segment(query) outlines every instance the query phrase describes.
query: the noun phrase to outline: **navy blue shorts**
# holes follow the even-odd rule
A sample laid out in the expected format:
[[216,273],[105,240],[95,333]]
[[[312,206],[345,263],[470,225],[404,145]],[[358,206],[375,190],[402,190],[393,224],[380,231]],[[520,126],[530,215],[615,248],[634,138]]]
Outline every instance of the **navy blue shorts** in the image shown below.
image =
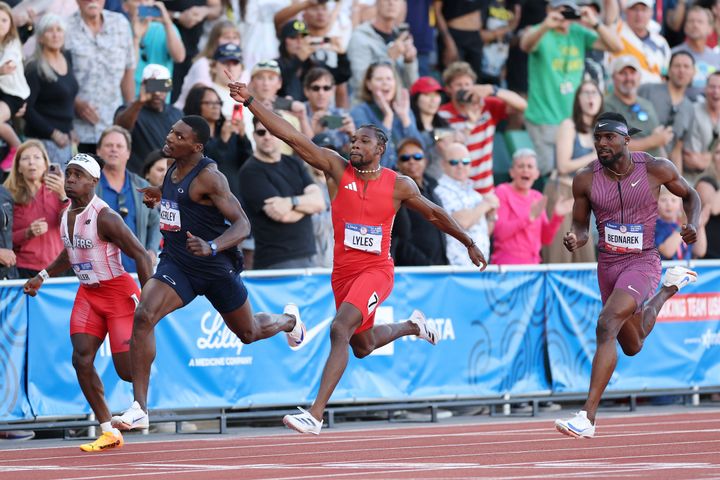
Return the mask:
[[156,272],[152,277],[170,286],[179,296],[183,302],[183,306],[189,304],[197,295],[204,295],[218,312],[222,314],[231,312],[242,306],[248,298],[248,292],[241,279],[239,272],[231,269],[225,276],[215,276],[211,278],[205,278],[185,272],[174,262],[166,257],[161,257]]

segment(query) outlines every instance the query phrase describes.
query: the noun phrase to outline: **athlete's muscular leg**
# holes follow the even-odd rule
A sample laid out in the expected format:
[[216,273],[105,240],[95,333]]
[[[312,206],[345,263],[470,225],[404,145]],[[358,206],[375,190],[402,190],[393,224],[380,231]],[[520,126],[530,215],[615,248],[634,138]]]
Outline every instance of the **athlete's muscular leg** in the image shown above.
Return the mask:
[[248,344],[263,339],[271,337],[280,332],[289,332],[295,327],[295,317],[284,314],[278,314],[258,313],[253,315],[250,303],[247,299],[242,306],[231,312],[221,314],[227,326],[244,344]]
[[376,349],[381,347],[403,336],[414,335],[419,335],[419,327],[408,320],[399,323],[376,325],[372,328],[352,336],[350,342],[354,355],[358,358],[363,358],[371,353]]
[[633,356],[640,352],[645,339],[650,333],[654,327],[657,317],[665,302],[675,294],[678,290],[676,286],[662,286],[659,291],[645,303],[640,311],[635,313],[625,324],[622,328],[618,336],[618,340],[625,354],[629,356]]
[[112,354],[113,362],[116,372],[121,379],[128,382],[132,382],[132,371],[131,360],[129,350],[124,352],[117,352]]
[[156,354],[156,349],[154,333],[154,327],[164,316],[181,307],[183,303],[177,293],[168,285],[156,279],[150,278],[143,288],[140,302],[135,312],[130,352],[132,367],[132,375],[134,398],[145,412],[147,409],[147,395],[151,366]]
[[346,367],[348,360],[348,347],[354,332],[362,323],[362,314],[356,307],[349,303],[342,303],[332,323],[330,332],[331,348],[330,353],[324,367],[317,396],[309,410],[310,414],[318,420],[322,419],[324,410]]
[[624,291],[616,289],[611,294],[600,313],[596,330],[597,348],[592,364],[589,394],[583,410],[587,411],[589,420],[594,423],[596,412],[602,395],[615,369],[617,361],[616,339],[625,322],[630,319],[637,307],[636,303],[633,297]]
[[110,412],[104,398],[104,387],[94,367],[94,362],[96,354],[103,341],[103,339],[87,334],[82,334],[78,333],[71,335],[71,340],[73,347],[72,362],[82,391],[97,419],[100,423],[109,422],[111,418]]

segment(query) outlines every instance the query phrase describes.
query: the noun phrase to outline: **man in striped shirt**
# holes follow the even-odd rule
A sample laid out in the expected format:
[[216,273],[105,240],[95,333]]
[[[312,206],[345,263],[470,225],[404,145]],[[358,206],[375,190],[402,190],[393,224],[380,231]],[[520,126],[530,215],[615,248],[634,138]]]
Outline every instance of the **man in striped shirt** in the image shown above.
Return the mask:
[[493,141],[497,123],[507,117],[507,107],[523,112],[528,104],[521,96],[514,92],[499,88],[494,85],[476,85],[477,75],[467,62],[454,62],[443,73],[443,83],[451,100],[440,107],[439,114],[449,122],[453,128],[463,133],[466,137],[466,144],[470,152],[471,164],[470,179],[472,180],[474,189],[482,195],[492,191],[494,186],[492,158]]

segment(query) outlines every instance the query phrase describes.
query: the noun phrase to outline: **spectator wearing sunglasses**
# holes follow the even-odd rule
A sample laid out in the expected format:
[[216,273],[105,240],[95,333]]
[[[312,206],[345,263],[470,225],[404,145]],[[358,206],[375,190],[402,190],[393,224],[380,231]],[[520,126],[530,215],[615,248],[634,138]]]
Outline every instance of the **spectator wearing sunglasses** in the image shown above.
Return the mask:
[[695,184],[702,176],[711,175],[714,170],[713,165],[713,153],[717,148],[720,131],[720,72],[714,72],[708,76],[705,88],[705,103],[695,103],[693,120],[687,135],[683,150],[683,157],[682,174],[690,184]]
[[673,132],[671,127],[660,124],[654,106],[647,100],[638,96],[638,89],[640,85],[641,74],[640,62],[633,56],[628,55],[617,58],[612,65],[612,78],[614,87],[612,93],[607,94],[604,101],[604,112],[615,112],[624,116],[632,126],[641,130],[638,134],[633,136],[628,147],[633,151],[645,151],[654,156],[667,157],[666,147],[673,140]]
[[553,240],[566,215],[573,210],[573,197],[562,198],[555,203],[552,216],[549,220],[545,210],[548,199],[541,193],[532,189],[533,183],[539,178],[540,172],[537,166],[536,153],[531,149],[524,148],[515,152],[510,170],[511,182],[499,185],[495,190],[499,203],[493,237],[493,248],[492,263],[501,264],[539,264],[541,260],[540,253],[542,245],[549,245]]
[[[402,205],[397,213],[393,224],[391,252],[396,266],[416,266],[447,265],[445,234],[439,230],[419,213]],[[427,161],[423,148],[422,142],[418,139],[410,137],[400,141],[398,145],[398,158],[397,169],[400,173],[409,177],[416,183],[422,195],[430,201],[438,205],[443,206],[434,191],[437,186],[437,181],[426,174]]]
[[340,154],[344,153],[349,142],[350,138],[356,127],[352,117],[342,109],[332,106],[332,101],[335,96],[336,85],[333,76],[329,70],[321,67],[317,67],[308,71],[304,79],[304,94],[307,99],[306,106],[309,122],[315,135],[326,134],[332,137],[332,144],[340,147]]
[[[121,216],[124,222],[151,256],[153,263],[156,259],[161,237],[159,226],[159,213],[157,209],[146,208],[143,204],[143,194],[137,190],[149,186],[148,182],[140,176],[127,169],[132,144],[130,133],[122,127],[112,126],[102,132],[97,147],[97,155],[105,161],[95,192],[98,197],[103,200],[115,211]],[[123,266],[127,272],[137,272],[135,261],[123,252],[121,258]]]
[[[445,209],[474,241],[485,257],[489,258],[490,248],[490,235],[492,228],[494,213],[499,206],[497,198],[492,192],[482,195],[476,191],[470,176],[472,161],[467,147],[460,143],[453,143],[443,150],[443,168],[445,173],[441,176],[435,189],[435,193]],[[450,265],[463,266],[472,266],[467,257],[467,248],[454,237],[447,235],[446,255]]]
[[254,117],[255,154],[240,169],[240,190],[243,204],[249,219],[255,241],[254,269],[308,268],[314,266],[315,241],[311,216],[325,209],[325,202],[319,186],[313,181],[303,163],[295,157],[284,155],[281,151],[282,141],[273,135]]

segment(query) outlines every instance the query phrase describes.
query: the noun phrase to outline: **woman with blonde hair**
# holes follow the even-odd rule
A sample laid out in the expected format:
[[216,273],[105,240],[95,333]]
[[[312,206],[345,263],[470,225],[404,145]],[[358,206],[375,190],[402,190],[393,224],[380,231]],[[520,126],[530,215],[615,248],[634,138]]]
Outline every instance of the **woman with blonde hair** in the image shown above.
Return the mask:
[[34,53],[27,63],[25,73],[30,90],[25,116],[25,137],[40,139],[46,148],[51,162],[56,162],[63,166],[72,156],[73,121],[75,114],[74,103],[79,87],[72,68],[72,58],[69,52],[64,49],[66,28],[64,20],[60,16],[53,14],[45,14],[35,26],[36,47]]
[[[566,199],[573,198],[572,191],[573,178],[579,170],[589,165],[597,156],[594,148],[593,127],[599,114],[603,111],[603,96],[598,84],[591,80],[582,81],[576,92],[573,104],[572,116],[561,123],[557,131],[556,140],[556,168],[546,186],[544,192],[547,198],[547,211],[550,216],[557,202]],[[543,259],[545,263],[562,263],[595,262],[595,241],[589,241],[581,248],[571,253],[563,246],[563,233],[558,233],[550,245],[543,247]],[[572,215],[566,215],[558,231],[563,232],[571,231]]]
[[192,66],[183,80],[182,88],[177,100],[173,105],[178,109],[183,110],[187,96],[190,90],[197,85],[203,85],[209,87],[213,87],[214,82],[212,69],[213,65],[213,57],[218,47],[224,44],[234,44],[240,46],[241,42],[241,37],[237,26],[231,20],[219,20],[213,26],[208,36],[208,39],[204,47],[193,60]]
[[64,175],[59,165],[49,161],[47,152],[41,142],[33,139],[23,143],[18,147],[9,176],[4,183],[15,203],[13,215],[13,229],[12,233],[13,247],[16,257],[18,271],[21,278],[32,278],[54,260],[64,247],[60,234],[60,221],[61,213],[69,203],[64,188]]
[[400,81],[396,71],[392,64],[388,62],[376,62],[369,66],[364,77],[359,95],[362,102],[354,107],[350,113],[355,124],[358,128],[366,124],[373,124],[381,128],[385,133],[389,140],[386,146],[386,150],[381,158],[381,166],[391,168],[395,166],[397,159],[397,154],[395,144],[402,139],[410,137],[420,139],[421,135],[416,126],[416,120],[411,108],[408,90],[400,87]]

